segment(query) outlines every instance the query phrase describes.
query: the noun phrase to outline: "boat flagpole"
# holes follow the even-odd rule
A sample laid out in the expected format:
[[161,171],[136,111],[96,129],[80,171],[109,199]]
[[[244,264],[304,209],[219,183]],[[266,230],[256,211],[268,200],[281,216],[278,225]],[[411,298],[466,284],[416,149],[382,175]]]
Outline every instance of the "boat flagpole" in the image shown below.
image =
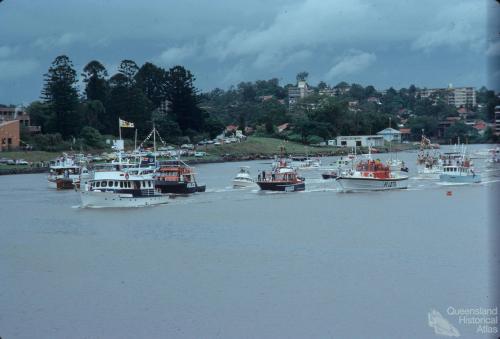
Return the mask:
[[121,129],[121,119],[119,116],[119,139],[122,140]]

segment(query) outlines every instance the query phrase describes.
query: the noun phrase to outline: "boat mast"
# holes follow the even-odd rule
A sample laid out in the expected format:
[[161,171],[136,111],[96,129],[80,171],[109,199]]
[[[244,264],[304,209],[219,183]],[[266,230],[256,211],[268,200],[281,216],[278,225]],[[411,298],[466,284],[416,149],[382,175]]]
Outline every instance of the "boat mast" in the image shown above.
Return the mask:
[[154,149],[154,161],[156,167],[157,158],[156,160],[156,132],[155,123],[153,123],[153,133]]

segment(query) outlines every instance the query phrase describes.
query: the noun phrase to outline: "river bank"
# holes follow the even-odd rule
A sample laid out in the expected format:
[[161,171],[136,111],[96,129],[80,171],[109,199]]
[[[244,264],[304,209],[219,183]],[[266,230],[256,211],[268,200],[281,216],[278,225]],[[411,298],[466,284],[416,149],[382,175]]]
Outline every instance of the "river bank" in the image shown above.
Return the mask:
[[[308,146],[298,143],[285,141],[278,139],[259,137],[249,137],[245,142],[217,145],[212,145],[198,146],[196,150],[205,152],[207,154],[201,157],[189,156],[183,156],[182,159],[190,165],[201,164],[273,159],[275,155],[279,155],[281,147],[285,146],[285,154],[288,156],[306,156],[313,157],[344,156],[353,150],[349,147],[315,146]],[[0,164],[0,175],[39,173],[48,172],[48,161],[50,161],[62,155],[58,152],[30,151],[21,151],[17,152],[1,152],[0,158],[14,160],[26,160],[30,165],[14,165]],[[414,144],[396,144],[391,147],[392,152],[398,152],[410,150],[419,148]],[[385,146],[372,149],[372,153],[384,153],[389,152],[389,147]],[[362,147],[357,150],[358,154],[368,153],[368,148]],[[109,150],[103,150],[103,152],[112,152]],[[165,160],[168,158],[160,158],[160,160]],[[70,154],[73,152],[69,151],[66,153]]]

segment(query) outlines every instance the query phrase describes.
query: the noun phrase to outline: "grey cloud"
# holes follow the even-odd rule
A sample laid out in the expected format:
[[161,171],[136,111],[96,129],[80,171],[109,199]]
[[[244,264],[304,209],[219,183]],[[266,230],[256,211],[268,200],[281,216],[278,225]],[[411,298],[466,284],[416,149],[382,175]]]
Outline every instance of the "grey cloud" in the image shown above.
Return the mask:
[[14,79],[20,77],[24,77],[31,74],[33,72],[38,69],[39,65],[37,61],[33,59],[8,59],[6,60],[0,60],[0,80],[9,80]]
[[171,66],[175,64],[179,64],[188,59],[195,56],[198,48],[196,45],[192,44],[193,45],[186,45],[178,47],[172,47],[165,50],[161,53],[157,59],[161,64],[167,66]]
[[367,68],[373,64],[377,59],[375,53],[370,53],[359,51],[351,51],[339,61],[327,72],[326,77],[328,79],[332,79],[357,73]]

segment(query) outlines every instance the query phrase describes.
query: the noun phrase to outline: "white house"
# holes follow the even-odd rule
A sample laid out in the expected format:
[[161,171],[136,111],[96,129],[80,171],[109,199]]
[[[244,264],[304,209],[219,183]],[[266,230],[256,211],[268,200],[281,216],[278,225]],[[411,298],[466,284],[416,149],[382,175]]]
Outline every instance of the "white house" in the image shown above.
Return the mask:
[[388,142],[392,142],[392,141],[401,143],[401,132],[395,129],[389,127],[379,132],[378,131],[377,135],[383,136],[384,140]]
[[336,139],[336,146],[341,147],[377,147],[384,146],[384,140],[383,136],[377,135],[361,135],[357,136],[338,136]]

